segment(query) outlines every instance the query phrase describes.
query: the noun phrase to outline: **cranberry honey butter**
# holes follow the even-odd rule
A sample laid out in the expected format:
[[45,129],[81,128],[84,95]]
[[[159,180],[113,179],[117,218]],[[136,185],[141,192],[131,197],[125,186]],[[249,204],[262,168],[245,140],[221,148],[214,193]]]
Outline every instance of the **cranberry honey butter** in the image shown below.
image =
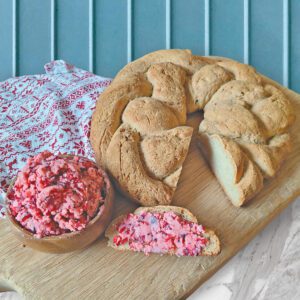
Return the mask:
[[27,163],[24,168],[20,171],[13,186],[8,195],[8,207],[13,218],[24,228],[32,233],[38,238],[42,238],[48,236],[54,236],[77,231],[84,229],[87,225],[97,214],[101,214],[104,209],[104,203],[108,182],[100,169],[98,169],[94,163],[82,157],[62,155],[55,155],[46,151],[28,159]]

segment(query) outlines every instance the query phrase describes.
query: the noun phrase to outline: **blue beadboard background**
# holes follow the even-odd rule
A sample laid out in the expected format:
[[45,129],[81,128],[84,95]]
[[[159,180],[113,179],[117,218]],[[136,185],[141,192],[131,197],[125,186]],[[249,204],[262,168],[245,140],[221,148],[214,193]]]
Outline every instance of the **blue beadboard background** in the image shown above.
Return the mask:
[[156,49],[169,48],[189,48],[196,54],[226,56],[255,66],[260,72],[293,89],[300,92],[300,0],[102,0],[0,0],[0,81],[9,77],[43,72],[43,65],[52,59],[63,59],[80,67],[104,76],[113,77],[120,68],[130,61]]

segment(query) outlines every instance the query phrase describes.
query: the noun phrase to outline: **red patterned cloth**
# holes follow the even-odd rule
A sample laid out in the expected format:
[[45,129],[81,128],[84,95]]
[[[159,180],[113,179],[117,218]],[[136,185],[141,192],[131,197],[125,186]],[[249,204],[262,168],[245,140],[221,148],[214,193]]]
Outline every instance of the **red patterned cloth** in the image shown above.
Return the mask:
[[98,95],[111,83],[110,79],[101,77],[75,67],[61,60],[56,60],[45,65],[46,74],[25,76],[9,79],[0,83],[0,191],[0,219],[3,214],[3,207],[1,207],[8,186],[11,180],[17,173],[18,169],[24,165],[28,157],[44,150],[48,150],[56,154],[60,152],[80,155],[92,159],[94,158],[92,149],[89,142],[90,120]]

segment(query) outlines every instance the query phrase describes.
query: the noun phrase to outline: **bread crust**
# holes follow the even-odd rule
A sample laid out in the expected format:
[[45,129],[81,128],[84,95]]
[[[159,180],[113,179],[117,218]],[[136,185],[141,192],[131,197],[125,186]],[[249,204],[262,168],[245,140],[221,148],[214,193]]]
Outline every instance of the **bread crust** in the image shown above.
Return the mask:
[[[173,142],[178,134],[175,129],[179,129],[186,123],[186,113],[204,109],[204,118],[199,127],[199,133],[223,138],[228,151],[224,151],[225,157],[230,153],[233,168],[237,168],[232,181],[234,185],[243,178],[244,185],[240,183],[241,193],[246,197],[237,203],[245,203],[261,189],[263,178],[274,176],[283,161],[287,156],[291,147],[290,139],[287,138],[289,129],[295,119],[291,104],[284,94],[274,86],[265,83],[253,67],[227,59],[195,56],[188,50],[178,50],[162,50],[150,53],[125,66],[117,75],[110,87],[100,96],[92,119],[91,140],[98,164],[107,168],[117,182],[121,190],[135,201],[144,205],[170,204],[174,193],[189,146],[192,134],[191,128],[186,137],[180,140],[180,147],[175,147]],[[120,136],[120,128],[125,128],[133,140]],[[130,154],[122,154],[121,148],[129,150]],[[129,166],[125,172],[124,162]]]
[[[180,207],[174,206],[165,206],[159,205],[161,206],[145,207],[140,207],[136,209],[133,213],[137,215],[141,214],[143,212],[158,213],[169,212],[173,212],[190,222],[198,223],[197,219],[188,209]],[[221,250],[220,240],[219,239],[213,230],[209,229],[205,229],[205,237],[209,240],[209,244],[202,250],[201,256],[211,256],[219,254]],[[105,233],[105,237],[108,238],[108,245],[112,247],[117,250],[127,250],[132,251],[129,247],[128,243],[123,245],[117,246],[113,244],[113,238],[117,232],[116,231],[116,225],[122,221],[125,215],[121,215],[112,221]],[[174,253],[167,253],[170,255],[174,255]]]

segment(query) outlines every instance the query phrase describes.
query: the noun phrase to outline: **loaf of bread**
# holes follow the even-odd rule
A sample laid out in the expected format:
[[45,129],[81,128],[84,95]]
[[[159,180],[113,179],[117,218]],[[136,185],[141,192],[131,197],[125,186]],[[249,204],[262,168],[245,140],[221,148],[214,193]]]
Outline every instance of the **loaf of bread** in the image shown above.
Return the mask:
[[155,206],[151,207],[141,207],[135,210],[133,214],[123,215],[113,220],[107,229],[105,235],[108,239],[108,245],[118,250],[128,250],[142,252],[148,255],[152,253],[161,254],[165,254],[181,256],[208,256],[217,255],[221,249],[219,239],[213,231],[198,224],[197,218],[188,210],[184,208],[173,206]]
[[280,90],[272,85],[265,83],[261,76],[250,66],[226,59],[220,59],[195,56],[188,50],[161,50],[149,54],[125,66],[117,75],[113,82],[99,98],[92,120],[91,133],[91,141],[98,164],[105,167],[115,180],[120,190],[129,197],[144,206],[163,205],[170,204],[178,182],[184,161],[186,157],[192,135],[192,128],[185,126],[187,114],[203,110],[204,118],[199,127],[200,146],[216,176],[234,205],[240,206],[253,197],[263,186],[263,180],[275,175],[284,159],[288,156],[291,146],[291,139],[288,131],[295,118],[290,102]]

